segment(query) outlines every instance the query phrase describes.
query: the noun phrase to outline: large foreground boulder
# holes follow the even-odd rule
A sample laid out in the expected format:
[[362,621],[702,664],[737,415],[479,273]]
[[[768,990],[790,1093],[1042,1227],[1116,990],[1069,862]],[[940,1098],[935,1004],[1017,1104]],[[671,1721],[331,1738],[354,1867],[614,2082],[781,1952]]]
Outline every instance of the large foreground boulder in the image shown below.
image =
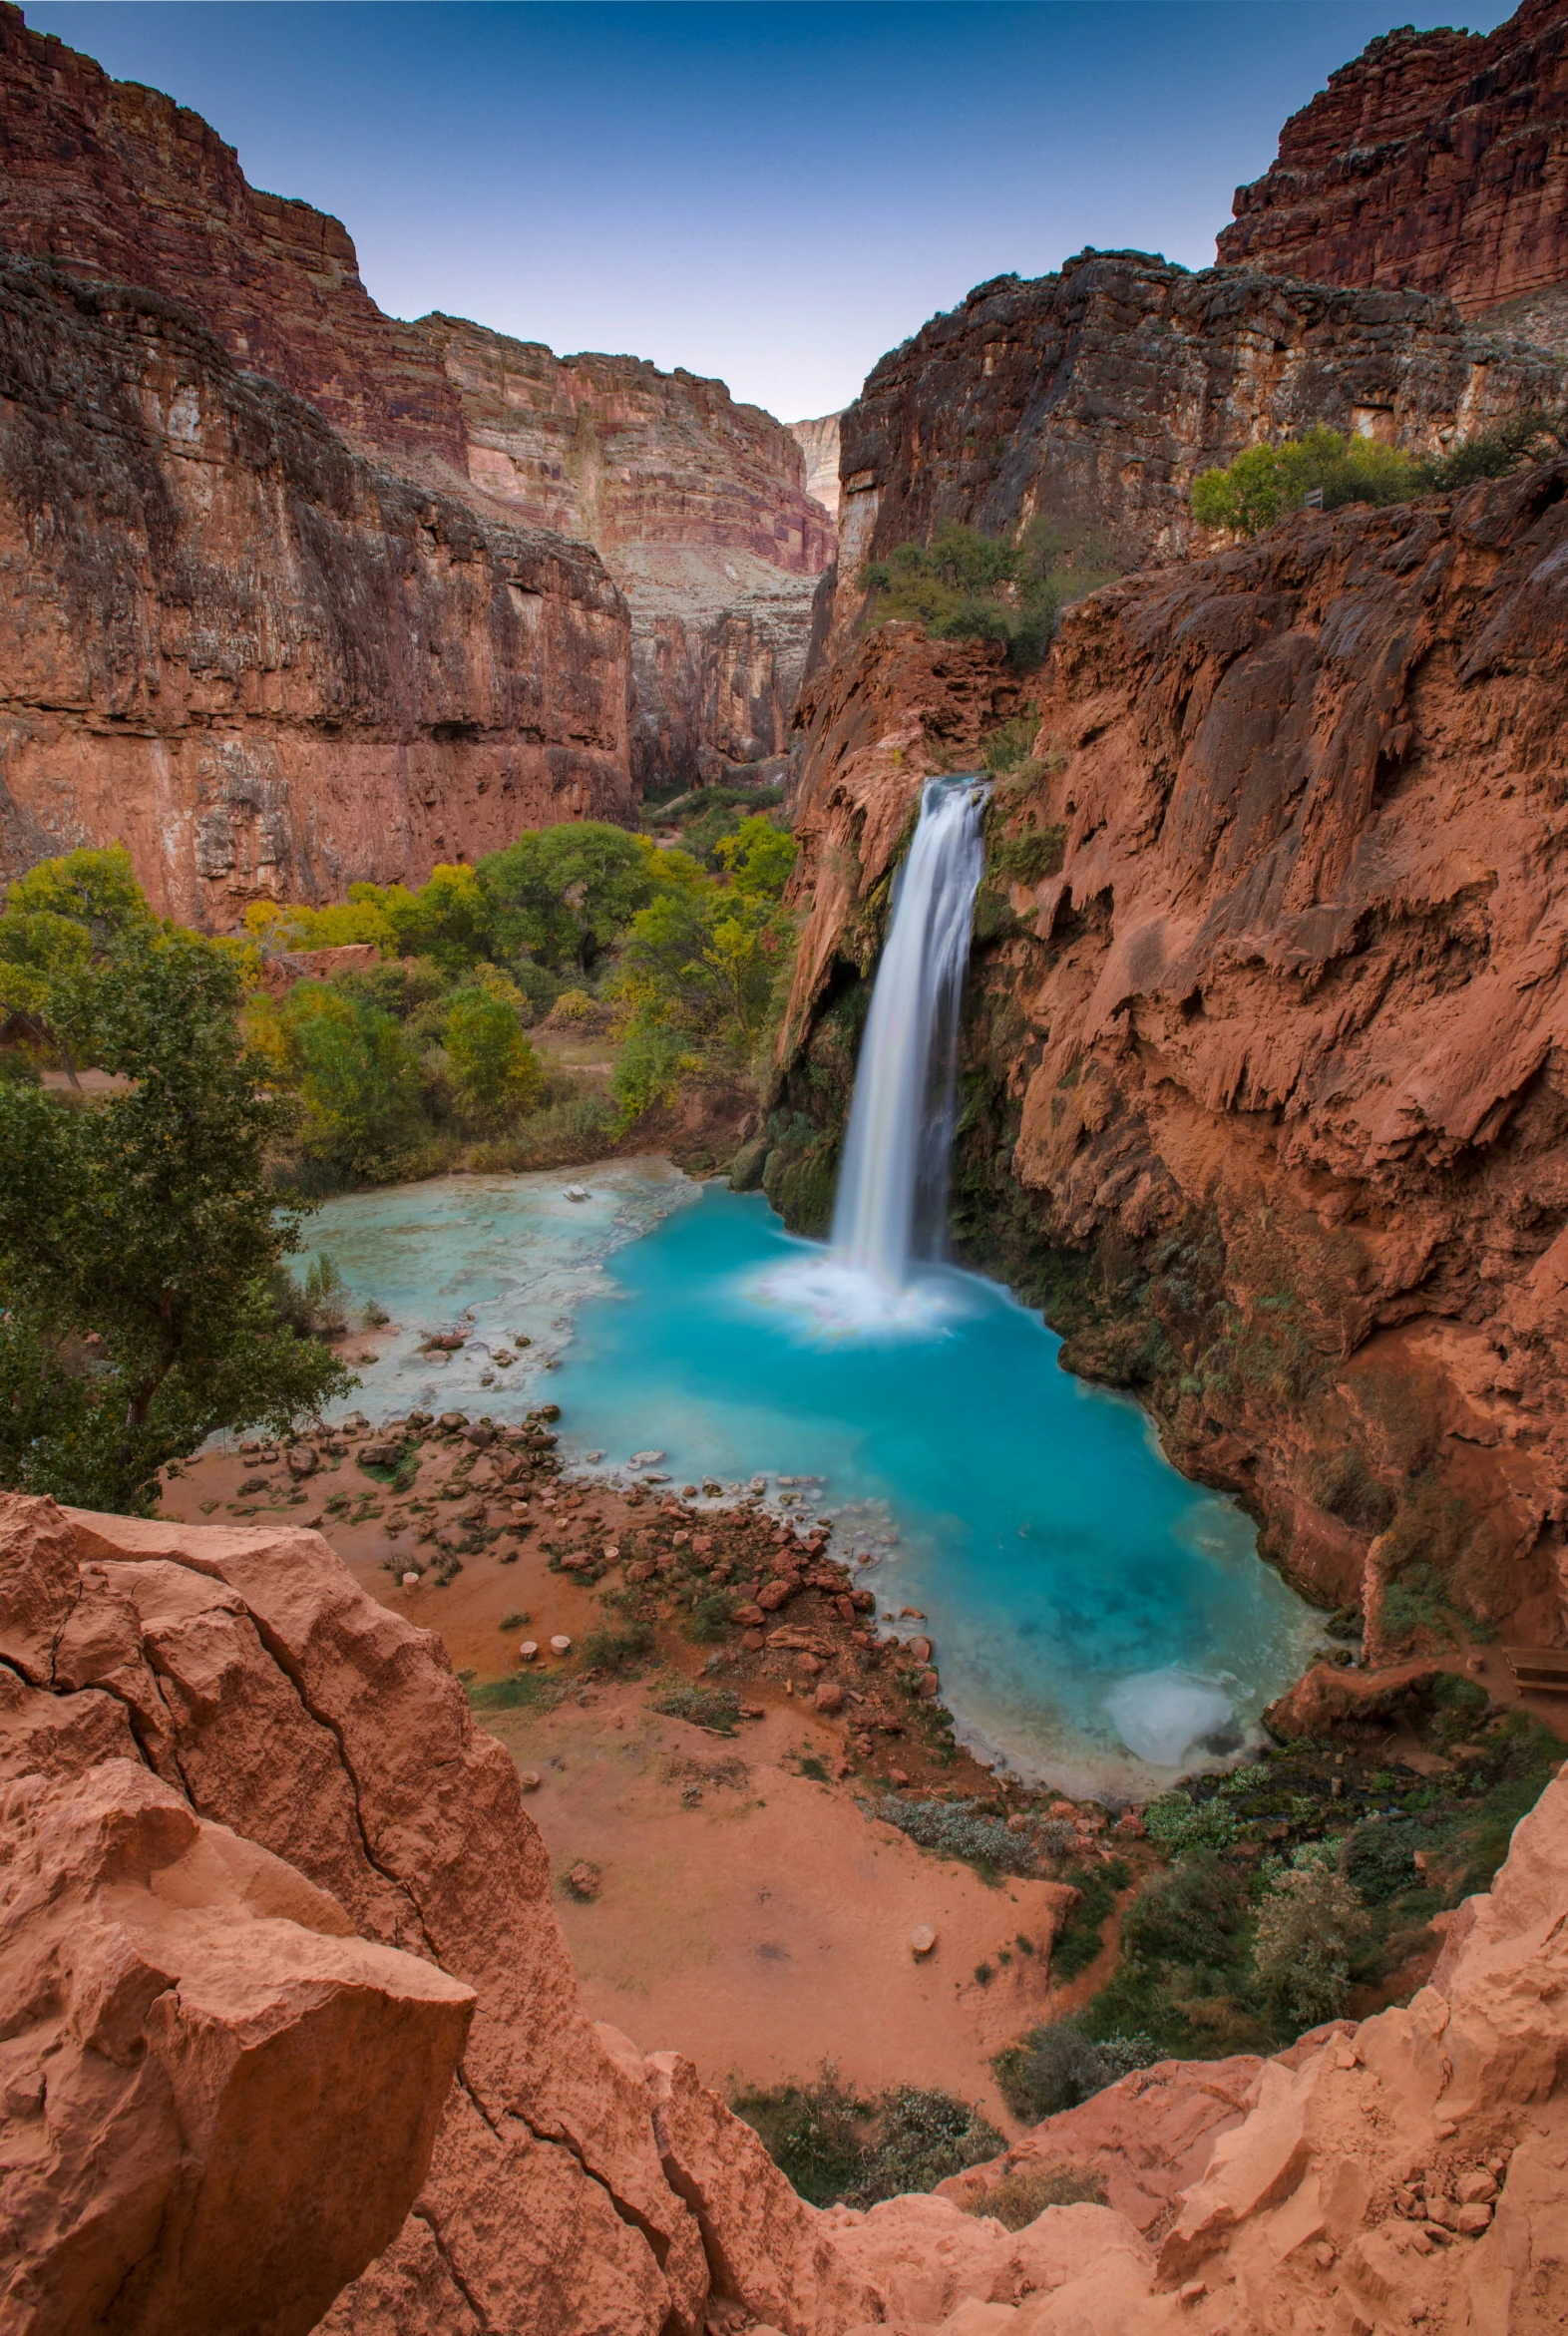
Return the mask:
[[761,2325],[787,2336],[1129,2336],[1431,2331],[1543,2336],[1568,2321],[1568,1780],[1556,1780],[1521,1826],[1493,1891],[1459,1910],[1432,1982],[1405,2008],[1321,2032],[1273,2060],[1157,2068],[1013,2145],[1011,2162],[1064,2153],[1100,2166],[1111,2202],[1050,2208],[1018,2233],[955,2196],[900,2197],[867,2211],[808,2208],[688,2064],[588,2022],[551,1904],[548,1863],[503,1748],[476,1731],[439,1642],[369,1600],[317,1534],[106,1518],[0,1495],[0,2321],[31,2336],[221,2336],[327,2327],[338,2336],[689,2336]]

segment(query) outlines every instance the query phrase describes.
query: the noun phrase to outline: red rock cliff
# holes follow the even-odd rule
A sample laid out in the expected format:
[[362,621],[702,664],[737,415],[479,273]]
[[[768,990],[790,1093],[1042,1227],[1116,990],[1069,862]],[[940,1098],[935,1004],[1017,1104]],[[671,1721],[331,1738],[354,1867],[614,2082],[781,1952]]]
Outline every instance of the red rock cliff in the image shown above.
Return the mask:
[[[1391,1576],[1407,1583],[1387,1628],[1397,1637],[1475,1617],[1529,1640],[1568,1643],[1568,1433],[1561,1398],[1568,1349],[1568,790],[1561,739],[1568,719],[1568,463],[1446,503],[1300,517],[1226,556],[1125,580],[1072,608],[1040,682],[1037,760],[997,790],[972,988],[967,1129],[958,1157],[957,1222],[973,1251],[1048,1302],[1078,1367],[1141,1387],[1183,1464],[1248,1496],[1283,1564],[1328,1604],[1365,1600],[1375,1624]],[[868,966],[866,922],[923,771],[954,766],[986,648],[907,650],[876,633],[810,687],[801,815],[803,899],[811,904],[787,1038],[786,1098],[805,1112],[837,1057],[832,999]]]
[[192,310],[240,365],[267,375],[316,407],[356,448],[450,486],[465,475],[461,402],[417,331],[384,315],[360,282],[354,245],[342,223],[304,203],[260,193],[247,185],[235,154],[199,116],[149,87],[112,80],[94,60],[26,27],[20,8],[0,3],[0,245],[13,252],[48,258],[68,271],[149,287]]
[[159,909],[222,929],[254,898],[334,899],[352,879],[422,881],[435,861],[478,856],[527,826],[566,817],[629,817],[625,603],[589,549],[533,531],[483,522],[466,505],[370,468],[306,405],[234,365],[186,312],[147,292],[81,284],[30,261],[0,266],[0,877],[78,844],[122,839]]
[[833,556],[834,532],[828,513],[805,492],[803,455],[792,433],[760,409],[733,401],[723,383],[631,358],[588,354],[567,358],[462,320],[432,315],[417,326],[462,396],[471,480],[488,507],[591,541],[625,593],[631,612],[635,699],[631,737],[632,769],[639,783],[713,780],[784,751],[806,652],[815,580]]
[[1126,2206],[1051,2207],[1020,2232],[935,2196],[816,2213],[682,2061],[586,2021],[551,1902],[549,1865],[506,1752],[475,1729],[437,1640],[366,1598],[316,1533],[128,1521],[0,1495],[0,2016],[1,2309],[22,2336],[299,2336],[317,2322],[339,2336],[687,2336],[760,2324],[788,2336],[1272,2336],[1286,2326],[1373,2326],[1391,2305],[1433,2327],[1547,2336],[1568,2308],[1560,2236],[1568,2127],[1568,1782],[1549,1786],[1488,1894],[1465,1902],[1432,1983],[1405,2009],[1317,2031],[1274,2061],[1140,2071],[1099,2105],[1101,2158],[1136,2169],[1174,2142],[1181,2165],[1160,2169],[1167,2235],[1151,2245],[1145,2183],[1126,2181]]
[[1284,127],[1278,159],[1262,179],[1236,192],[1234,221],[1217,238],[1219,259],[1334,284],[1408,287],[1452,298],[1466,318],[1500,308],[1513,329],[1568,344],[1568,7],[1563,0],[1527,0],[1507,22],[1485,37],[1443,29],[1419,34],[1409,26],[1376,39]]
[[860,604],[853,584],[863,562],[952,518],[993,534],[1008,534],[1036,516],[1113,539],[1128,564],[1181,555],[1194,540],[1187,495],[1195,475],[1253,443],[1316,423],[1364,430],[1426,453],[1559,391],[1560,369],[1547,355],[1466,331],[1452,306],[1411,292],[1356,291],[1220,268],[1193,274],[1146,253],[1085,253],[1038,281],[1004,277],[981,287],[879,362],[841,422],[840,593],[835,628],[839,640]]

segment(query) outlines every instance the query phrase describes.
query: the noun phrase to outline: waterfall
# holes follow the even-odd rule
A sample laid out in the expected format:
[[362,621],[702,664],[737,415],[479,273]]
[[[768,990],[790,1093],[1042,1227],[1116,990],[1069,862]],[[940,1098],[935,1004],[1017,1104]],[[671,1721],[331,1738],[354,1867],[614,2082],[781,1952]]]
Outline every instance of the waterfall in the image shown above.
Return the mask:
[[891,929],[879,969],[858,1066],[832,1232],[834,1262],[897,1293],[909,1285],[913,1265],[941,1258],[945,1245],[949,1164],[954,1134],[958,1020],[969,956],[974,899],[982,874],[984,785],[973,779],[929,781],[913,843],[897,887]]

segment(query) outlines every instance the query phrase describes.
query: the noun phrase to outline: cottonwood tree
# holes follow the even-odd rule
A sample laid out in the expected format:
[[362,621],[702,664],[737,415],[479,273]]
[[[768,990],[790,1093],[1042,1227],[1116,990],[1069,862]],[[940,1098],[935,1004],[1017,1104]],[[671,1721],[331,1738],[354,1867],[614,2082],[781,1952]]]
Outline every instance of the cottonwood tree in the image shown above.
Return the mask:
[[[0,920],[0,1005],[16,1013],[14,968],[27,971],[26,1027],[58,1050],[68,1032],[75,1059],[126,1077],[126,1088],[83,1097],[13,1080],[0,1083],[0,1484],[136,1514],[156,1505],[161,1468],[194,1452],[214,1429],[256,1426],[278,1435],[356,1383],[326,1348],[282,1323],[268,1284],[298,1239],[300,1209],[279,1206],[264,1173],[268,1144],[285,1129],[289,1106],[266,1092],[263,1063],[240,1040],[241,961],[237,952],[150,917],[121,854],[76,853],[14,886]],[[43,915],[77,927],[81,942],[53,934],[45,954],[25,925]]]

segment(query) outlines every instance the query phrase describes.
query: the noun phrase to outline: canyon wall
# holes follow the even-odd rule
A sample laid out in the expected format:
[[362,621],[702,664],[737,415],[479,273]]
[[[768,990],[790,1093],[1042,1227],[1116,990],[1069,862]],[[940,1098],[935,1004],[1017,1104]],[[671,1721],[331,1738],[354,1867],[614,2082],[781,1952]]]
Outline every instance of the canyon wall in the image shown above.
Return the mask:
[[842,413],[836,412],[827,416],[789,424],[790,432],[801,448],[805,464],[806,491],[836,519],[839,506],[840,428]]
[[142,84],[116,82],[92,59],[26,27],[20,8],[0,0],[0,249],[50,260],[68,272],[144,286],[191,310],[238,364],[278,382],[312,405],[357,449],[450,489],[466,477],[464,428],[459,397],[417,331],[383,314],[360,282],[354,245],[340,221],[303,203],[260,193],[247,185],[235,154],[198,115]]
[[465,504],[371,468],[307,404],[236,366],[184,310],[150,292],[82,283],[32,261],[0,264],[0,877],[75,845],[123,839],[157,908],[222,930],[254,899],[333,900],[353,879],[421,881],[435,862],[479,855],[528,826],[567,817],[631,817],[627,751],[628,620],[623,600],[590,549],[529,529],[484,522]]
[[[468,779],[435,778],[434,821],[388,819],[384,793],[366,797],[360,823],[377,835],[381,866],[419,881],[428,870],[422,826],[437,857],[473,857],[526,823],[587,816],[631,817],[628,786],[772,775],[754,767],[783,750],[807,646],[814,582],[833,551],[832,520],[804,491],[801,450],[784,427],[713,382],[620,356],[557,359],[547,350],[439,316],[412,326],[384,316],[361,284],[352,240],[337,219],[248,187],[234,154],[199,117],[152,90],[113,81],[91,60],[28,28],[17,8],[0,3],[0,249],[45,260],[67,275],[138,285],[191,312],[244,371],[267,377],[309,404],[356,452],[475,515],[459,528],[478,541],[530,540],[540,596],[615,600],[586,544],[597,547],[630,605],[631,626],[599,625],[581,669],[568,653],[580,618],[553,610],[512,689],[531,709],[510,739],[498,705],[439,716],[434,746],[489,736],[515,750],[501,836],[499,778],[483,816],[467,820]],[[149,854],[144,838],[169,826],[166,803],[132,756],[79,772],[36,836],[22,811],[10,816],[10,858],[68,831],[76,841],[124,835],[152,892],[165,901],[204,899],[210,873]],[[299,869],[300,894],[369,869],[343,846],[342,808],[327,795],[313,824],[330,837]],[[277,592],[276,628],[288,632],[293,584],[286,570],[249,584],[258,611]],[[581,785],[577,747],[619,758],[623,783]],[[298,764],[290,784],[301,819],[316,781]],[[422,803],[443,757],[425,755],[412,783]],[[48,533],[31,539],[32,589],[48,561]],[[330,620],[353,631],[363,611],[347,605]],[[174,632],[187,624],[178,596],[167,617]],[[561,769],[540,760],[539,749],[567,754]],[[630,694],[629,718],[603,709]]]
[[1568,9],[1563,0],[1528,0],[1489,36],[1405,27],[1376,39],[1284,127],[1277,160],[1262,179],[1236,191],[1234,221],[1217,238],[1219,260],[1331,284],[1414,289],[1451,298],[1466,318],[1492,317],[1505,328],[1568,346]]
[[[1549,1785],[1488,1893],[1458,1909],[1434,1979],[1405,2010],[1335,2023],[1264,2062],[1164,2065],[1123,2081],[1095,2107],[1126,2160],[1128,2206],[1050,2207],[1018,2232],[946,2196],[898,2197],[868,2211],[806,2206],[687,2062],[588,2023],[552,1906],[549,1862],[508,1753],[476,1729],[437,1638],[373,1603],[319,1535],[303,1529],[193,1528],[0,1495],[0,2261],[5,2323],[21,2336],[698,2336],[761,2324],[785,2336],[1273,2336],[1281,2327],[1377,2325],[1394,2300],[1441,2329],[1547,2336],[1568,2307],[1560,2239],[1568,2103],[1568,1780]],[[1153,2230],[1134,2175],[1208,2084],[1216,2102],[1181,2126],[1180,2177]]]
[[723,383],[629,357],[584,355],[567,358],[464,321],[432,315],[417,326],[462,397],[471,479],[490,507],[592,542],[631,607],[635,699],[631,732],[632,774],[639,785],[695,784],[751,775],[746,769],[784,751],[806,652],[815,581],[833,555],[831,518],[805,491],[803,455],[791,433],[760,409],[733,401]]
[[1342,289],[1228,268],[1193,273],[1146,253],[1084,253],[1037,281],[1007,276],[981,286],[878,363],[842,421],[839,586],[832,639],[842,644],[863,604],[855,583],[863,563],[952,519],[1000,536],[1043,517],[1067,540],[1107,540],[1128,566],[1182,556],[1196,539],[1186,499],[1194,477],[1257,441],[1321,423],[1377,436],[1422,453],[1435,451],[1528,405],[1561,394],[1562,368],[1546,353],[1467,330],[1452,305],[1413,292]]
[[[1282,1567],[1325,1604],[1364,1604],[1379,1648],[1484,1626],[1527,1642],[1568,1643],[1568,768],[1561,745],[1568,716],[1568,462],[1452,500],[1295,518],[1225,555],[1124,580],[1071,608],[1032,695],[1041,721],[1032,759],[995,789],[972,976],[954,1222],[970,1253],[1048,1309],[1072,1367],[1140,1390],[1181,1465],[1246,1497]],[[808,909],[765,1175],[796,1219],[819,1220],[838,1141],[824,1098],[842,1093],[895,856],[923,775],[967,761],[977,702],[1010,680],[989,644],[937,644],[900,625],[869,636],[807,687],[798,899]]]

